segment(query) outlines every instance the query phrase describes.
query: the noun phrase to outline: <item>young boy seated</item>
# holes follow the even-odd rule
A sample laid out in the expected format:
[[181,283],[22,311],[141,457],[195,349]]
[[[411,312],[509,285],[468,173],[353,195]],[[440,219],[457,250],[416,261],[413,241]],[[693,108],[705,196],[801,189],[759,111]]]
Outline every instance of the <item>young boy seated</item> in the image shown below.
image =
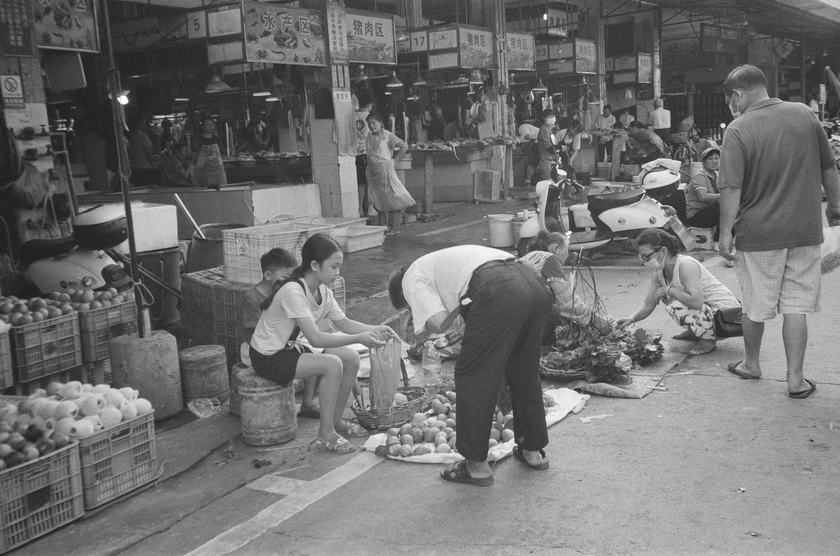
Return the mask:
[[[274,248],[263,255],[260,260],[263,279],[250,290],[246,292],[241,311],[241,324],[240,351],[241,359],[245,364],[250,364],[249,349],[250,341],[262,313],[260,306],[264,300],[272,294],[274,286],[289,277],[297,264],[294,255],[281,248]],[[312,378],[304,381],[303,397],[299,413],[300,417],[320,418],[319,408],[314,401],[317,378]]]

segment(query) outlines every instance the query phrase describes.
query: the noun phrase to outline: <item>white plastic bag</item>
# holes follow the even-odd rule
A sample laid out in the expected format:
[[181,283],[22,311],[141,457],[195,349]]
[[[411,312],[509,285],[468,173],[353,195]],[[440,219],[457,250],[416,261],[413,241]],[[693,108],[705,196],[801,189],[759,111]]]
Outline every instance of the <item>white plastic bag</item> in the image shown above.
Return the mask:
[[830,226],[823,229],[824,237],[824,241],[821,247],[821,268],[822,274],[826,274],[840,267],[840,226]]

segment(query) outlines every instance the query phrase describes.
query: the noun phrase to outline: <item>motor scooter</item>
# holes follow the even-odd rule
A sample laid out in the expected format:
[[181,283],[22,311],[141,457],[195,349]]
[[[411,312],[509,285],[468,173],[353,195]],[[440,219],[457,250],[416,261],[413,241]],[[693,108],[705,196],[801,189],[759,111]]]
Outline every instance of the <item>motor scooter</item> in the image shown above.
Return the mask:
[[[682,225],[675,217],[676,211],[670,206],[660,204],[657,199],[676,191],[679,185],[679,174],[663,169],[644,173],[640,187],[628,189],[619,192],[590,197],[586,202],[570,206],[568,228],[561,215],[561,196],[563,188],[569,185],[564,171],[558,170],[552,171],[552,179],[539,182],[536,186],[539,201],[537,215],[525,222],[520,229],[520,239],[518,250],[521,257],[526,252],[528,244],[541,230],[566,232],[569,228],[569,249],[576,251],[598,247],[611,241],[635,237],[642,229],[671,227],[679,236]],[[552,225],[555,220],[559,225]]]
[[73,236],[55,239],[39,239],[27,241],[19,249],[19,260],[25,265],[27,275],[39,292],[43,294],[70,289],[81,290],[99,290],[113,287],[121,292],[133,286],[133,282],[124,270],[107,252],[127,239],[127,227],[125,213],[120,207],[98,205],[78,214],[73,220]]

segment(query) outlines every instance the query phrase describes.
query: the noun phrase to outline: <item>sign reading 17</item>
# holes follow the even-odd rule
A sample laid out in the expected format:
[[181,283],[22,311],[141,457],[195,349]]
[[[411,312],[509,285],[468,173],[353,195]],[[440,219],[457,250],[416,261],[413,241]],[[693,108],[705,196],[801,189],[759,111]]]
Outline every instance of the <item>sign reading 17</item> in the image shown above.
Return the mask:
[[426,45],[426,35],[416,35],[412,37],[413,42],[413,46],[419,48],[424,48]]

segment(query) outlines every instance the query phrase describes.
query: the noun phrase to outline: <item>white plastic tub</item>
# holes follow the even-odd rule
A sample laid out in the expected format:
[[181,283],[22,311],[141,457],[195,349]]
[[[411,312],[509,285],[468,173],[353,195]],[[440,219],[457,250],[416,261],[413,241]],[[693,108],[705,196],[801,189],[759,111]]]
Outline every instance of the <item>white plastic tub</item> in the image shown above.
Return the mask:
[[336,228],[333,232],[333,238],[341,247],[343,253],[351,253],[380,246],[384,243],[384,233],[388,228],[384,226],[373,226],[351,225],[346,227]]

